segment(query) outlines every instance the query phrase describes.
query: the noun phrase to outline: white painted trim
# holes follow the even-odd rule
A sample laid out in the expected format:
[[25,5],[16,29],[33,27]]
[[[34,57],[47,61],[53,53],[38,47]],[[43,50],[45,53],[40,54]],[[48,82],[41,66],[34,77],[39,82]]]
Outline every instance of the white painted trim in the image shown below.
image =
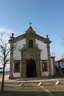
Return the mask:
[[49,76],[49,72],[47,71],[42,71],[42,76]]
[[16,72],[18,73],[13,73],[13,77],[20,77],[20,73]]

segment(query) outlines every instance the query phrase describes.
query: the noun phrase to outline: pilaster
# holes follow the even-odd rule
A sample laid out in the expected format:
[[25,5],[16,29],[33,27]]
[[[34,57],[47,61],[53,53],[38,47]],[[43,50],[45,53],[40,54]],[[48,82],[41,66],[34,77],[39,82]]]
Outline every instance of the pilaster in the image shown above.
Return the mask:
[[36,69],[37,77],[41,77],[41,70],[40,59],[40,52],[39,52],[36,59]]
[[47,61],[48,65],[48,68],[49,76],[51,76],[51,64],[50,53],[50,46],[51,45],[47,44],[47,49],[48,59],[48,63]]
[[53,56],[51,57],[52,61],[51,63],[53,64],[53,76],[57,75],[56,74],[55,62],[55,56]]
[[14,64],[13,59],[13,52],[14,48],[13,43],[14,39],[13,35],[14,35],[12,32],[12,36],[11,36],[9,41],[10,45],[10,74],[9,78],[12,79],[13,77],[13,62]]

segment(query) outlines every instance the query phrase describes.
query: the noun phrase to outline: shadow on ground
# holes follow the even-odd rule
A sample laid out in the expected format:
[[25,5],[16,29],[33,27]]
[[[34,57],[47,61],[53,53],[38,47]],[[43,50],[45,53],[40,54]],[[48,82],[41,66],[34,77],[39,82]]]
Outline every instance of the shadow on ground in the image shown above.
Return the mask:
[[[0,92],[0,96],[50,96],[48,93],[44,92],[24,92],[12,91],[7,91],[3,92]],[[53,96],[64,96],[64,92],[53,92],[51,93],[55,95]]]

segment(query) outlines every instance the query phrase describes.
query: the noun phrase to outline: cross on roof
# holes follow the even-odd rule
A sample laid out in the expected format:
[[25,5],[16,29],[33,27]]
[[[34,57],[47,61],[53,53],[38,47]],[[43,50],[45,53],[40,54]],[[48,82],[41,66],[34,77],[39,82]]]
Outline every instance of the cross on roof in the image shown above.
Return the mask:
[[29,25],[31,26],[32,24],[30,21]]

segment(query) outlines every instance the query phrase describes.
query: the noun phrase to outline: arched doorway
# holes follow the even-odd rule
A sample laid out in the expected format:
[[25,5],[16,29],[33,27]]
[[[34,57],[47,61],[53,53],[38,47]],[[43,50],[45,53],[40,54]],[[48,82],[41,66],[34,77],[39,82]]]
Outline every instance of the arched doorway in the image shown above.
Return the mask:
[[36,77],[36,64],[35,60],[31,59],[29,59],[28,61],[27,59],[26,66],[26,77],[31,77],[29,78],[33,77]]

